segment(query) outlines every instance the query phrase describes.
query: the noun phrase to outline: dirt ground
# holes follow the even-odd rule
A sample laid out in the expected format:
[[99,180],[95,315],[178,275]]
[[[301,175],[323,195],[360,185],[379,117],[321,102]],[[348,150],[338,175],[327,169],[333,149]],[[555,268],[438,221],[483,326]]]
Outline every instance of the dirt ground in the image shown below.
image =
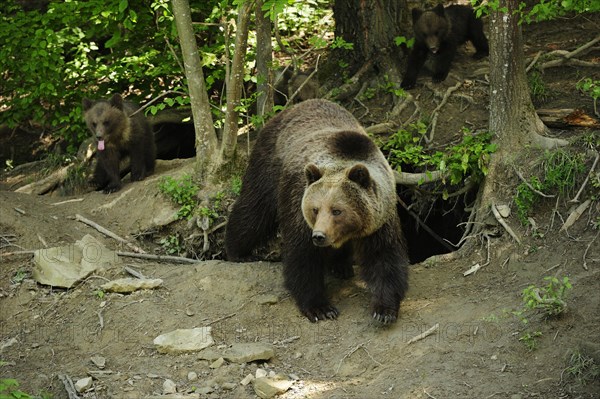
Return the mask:
[[[600,312],[600,242],[592,224],[600,212],[597,199],[567,233],[559,230],[570,209],[569,198],[545,201],[533,215],[543,236],[521,226],[514,215],[507,220],[523,241],[520,246],[506,234],[483,243],[464,259],[445,261],[438,257],[410,266],[410,288],[397,324],[383,328],[372,321],[368,312],[369,294],[360,280],[328,282],[332,298],[341,313],[337,320],[312,324],[301,316],[282,284],[282,266],[279,262],[231,263],[217,259],[191,265],[121,258],[114,268],[92,275],[69,291],[37,284],[31,277],[32,255],[10,255],[6,253],[70,244],[89,233],[110,249],[127,250],[123,245],[74,219],[78,213],[151,252],[159,252],[157,219],[176,210],[159,192],[156,184],[162,175],[176,176],[191,171],[191,160],[159,161],[156,174],[142,182],[127,183],[120,192],[108,195],[93,191],[71,197],[33,196],[12,191],[33,178],[25,173],[4,173],[0,182],[0,376],[19,380],[21,389],[35,395],[47,390],[56,398],[68,398],[58,374],[76,380],[93,374],[93,387],[79,396],[86,398],[140,398],[161,395],[165,379],[174,380],[181,397],[256,398],[252,384],[244,386],[239,381],[259,368],[281,374],[294,383],[280,398],[600,398],[599,376],[582,382],[569,371],[571,355],[577,351],[599,362]],[[158,353],[152,342],[157,335],[177,329],[211,326],[217,349],[239,342],[261,342],[273,344],[276,354],[271,360],[245,364],[227,363],[213,369],[198,353],[175,355]],[[437,129],[450,135],[460,131],[465,122],[484,129],[487,124],[485,73],[476,73],[488,64],[460,56],[448,81],[437,87],[443,91],[458,79],[469,79],[447,105]],[[599,16],[586,16],[528,28],[525,37],[528,58],[540,51],[572,50],[591,40],[600,25]],[[545,276],[568,277],[573,287],[567,298],[568,309],[561,318],[547,319],[536,313],[529,314],[527,326],[511,313],[522,308],[522,290],[532,284],[543,286]],[[545,108],[580,108],[593,115],[592,99],[577,92],[574,82],[587,75],[599,80],[598,68],[564,67],[548,69],[544,75],[549,94],[538,106]],[[108,280],[126,276],[123,266],[134,268],[149,277],[164,279],[164,287],[130,294],[98,294],[99,286]],[[412,92],[423,109],[431,112],[437,100],[431,88],[421,87]],[[375,107],[367,116],[356,103],[347,106],[368,125],[377,121]],[[531,350],[519,339],[526,330],[540,332],[535,350]],[[594,132],[585,128],[556,133],[572,139]],[[97,354],[107,359],[102,371],[90,359]],[[597,47],[583,59],[599,63],[600,51]],[[475,264],[487,264],[476,273],[465,277],[463,273]],[[414,343],[410,341],[437,324],[434,333]],[[198,374],[196,381],[188,378],[190,371]],[[79,197],[80,202],[57,203]],[[155,229],[155,235],[138,235]],[[509,183],[518,185],[516,175]]]

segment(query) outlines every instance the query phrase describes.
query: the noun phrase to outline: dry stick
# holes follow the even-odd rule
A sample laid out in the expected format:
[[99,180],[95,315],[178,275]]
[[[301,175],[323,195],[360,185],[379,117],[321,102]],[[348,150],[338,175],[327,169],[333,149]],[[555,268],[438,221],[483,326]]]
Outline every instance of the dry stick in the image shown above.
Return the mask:
[[318,66],[320,58],[320,54],[319,56],[318,54],[314,69],[303,82],[293,93],[289,98],[286,104],[286,106],[292,103],[293,100],[309,81],[315,76],[318,71]]
[[424,137],[427,144],[431,143],[433,140],[437,123],[437,119],[440,111],[443,106],[447,103],[449,98],[453,92],[457,90],[463,85],[463,81],[459,81],[453,86],[448,88],[445,93],[439,105],[434,109],[432,113],[432,117],[431,128],[429,138]]
[[579,202],[579,197],[583,191],[589,180],[600,158],[600,153],[596,151],[596,154],[595,159],[592,166],[581,187],[574,198],[573,199],[568,202],[570,202],[574,203]]
[[548,198],[553,198],[557,196],[553,195],[549,195],[535,189],[524,177],[517,168],[513,165],[513,168],[520,179],[527,187],[535,193],[543,197]]
[[562,59],[556,60],[552,60],[540,65],[540,69],[544,69],[549,67],[558,66],[563,64],[568,61],[574,62],[581,65],[581,63],[586,64],[586,66],[598,66],[598,63],[590,63],[579,60],[572,59],[576,56],[582,53],[590,48],[600,41],[600,34],[593,39],[589,42],[571,52],[568,52],[565,54],[554,52],[549,53],[549,55],[558,54],[562,55]]
[[600,233],[600,231],[598,231],[598,232],[594,238],[588,245],[585,250],[583,256],[583,267],[585,270],[589,270],[588,269],[586,258],[588,252],[591,246],[595,241]]
[[66,375],[60,374],[59,373],[58,377],[62,382],[68,394],[69,399],[79,399],[79,397],[76,392],[76,390],[72,381],[70,377]]
[[500,214],[496,207],[495,203],[492,203],[491,206],[492,211],[496,219],[515,240],[521,245],[521,241],[514,231],[513,231]]
[[[413,97],[410,93],[406,93],[406,96],[402,102],[398,102],[386,118],[389,121],[370,126],[365,129],[368,133],[373,134],[386,133],[395,129],[399,126],[400,115],[409,104],[414,104],[416,108],[417,105]],[[354,100],[358,101],[357,99]]]
[[84,200],[84,198],[75,198],[77,199],[72,199],[58,202],[50,204],[53,206],[55,206],[70,203],[76,202],[80,202]]
[[408,208],[408,207],[400,197],[397,197],[397,200],[401,205],[416,221],[420,226],[430,234],[433,238],[450,251],[454,251],[454,248],[446,242],[428,226],[425,224],[417,214]]
[[121,251],[117,251],[117,256],[122,256],[140,259],[161,261],[181,263],[189,263],[194,264],[201,263],[202,261],[194,259],[187,258],[174,256],[160,255],[156,255],[144,253],[125,252]]
[[542,51],[539,51],[536,55],[532,61],[526,68],[526,72],[528,72],[531,70],[542,54]]
[[407,344],[411,344],[427,337],[432,334],[439,329],[439,323],[436,323],[436,324],[426,331],[416,336],[409,340]]
[[357,350],[362,348],[367,354],[377,365],[381,366],[383,364],[382,363],[373,358],[373,357],[370,353],[365,347],[366,344],[370,342],[369,340],[368,342],[359,344],[346,353],[339,363],[335,373],[334,375],[337,375],[340,369],[342,364],[346,358],[347,358],[357,351]]
[[114,233],[92,221],[76,213],[76,220],[77,220],[94,228],[105,235],[125,244],[134,251],[142,254],[146,252],[142,249],[122,238]]

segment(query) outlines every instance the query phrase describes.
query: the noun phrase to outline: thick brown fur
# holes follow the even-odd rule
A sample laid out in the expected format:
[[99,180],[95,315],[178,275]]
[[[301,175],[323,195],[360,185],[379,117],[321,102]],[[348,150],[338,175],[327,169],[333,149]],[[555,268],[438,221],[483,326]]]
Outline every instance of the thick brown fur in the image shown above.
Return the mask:
[[285,283],[302,313],[312,321],[337,318],[339,312],[329,301],[326,294],[324,276],[327,268],[343,278],[353,276],[352,264],[361,265],[362,276],[372,291],[371,311],[374,318],[383,323],[392,323],[397,319],[400,301],[404,298],[408,285],[407,271],[408,257],[396,207],[395,184],[393,174],[384,156],[352,115],[337,104],[324,100],[308,100],[284,111],[269,121],[260,133],[251,155],[239,198],[235,203],[228,222],[225,241],[227,255],[230,260],[244,260],[255,249],[274,237],[279,229],[281,233]]
[[483,30],[483,22],[476,17],[472,8],[464,5],[452,5],[445,8],[439,3],[435,8],[423,11],[417,8],[412,10],[413,26],[415,37],[415,42],[407,61],[406,71],[401,84],[402,89],[409,89],[414,87],[419,72],[423,66],[428,56],[433,56],[433,82],[440,82],[446,79],[459,45],[470,40],[476,48],[474,58],[478,59],[487,56],[489,52],[488,42]]
[[102,189],[106,193],[118,191],[121,187],[120,162],[125,156],[130,156],[131,172],[131,181],[141,180],[153,173],[155,165],[156,149],[153,132],[142,111],[130,116],[140,108],[131,102],[124,102],[120,94],[115,94],[107,101],[103,100],[95,102],[85,98],[82,103],[86,124],[97,141],[103,140],[105,144],[105,149],[97,151],[97,162],[92,181],[98,189]]

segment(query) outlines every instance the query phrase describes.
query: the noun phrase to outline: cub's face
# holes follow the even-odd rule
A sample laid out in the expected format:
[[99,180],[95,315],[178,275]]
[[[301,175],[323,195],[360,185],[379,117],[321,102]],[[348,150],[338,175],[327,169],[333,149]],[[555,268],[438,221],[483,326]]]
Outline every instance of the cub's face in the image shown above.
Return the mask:
[[[308,164],[305,170],[308,186],[305,191],[302,203],[302,209],[305,220],[312,230],[312,240],[314,245],[324,247],[330,246],[337,249],[350,240],[362,236],[369,220],[365,197],[368,189],[355,180],[359,179],[370,182],[370,178],[365,167],[361,165],[361,170],[357,172],[351,172],[355,167],[331,173],[325,173],[313,164]],[[366,170],[367,176],[363,175]]]
[[109,145],[117,144],[120,140],[127,140],[127,137],[121,137],[125,133],[123,127],[126,121],[127,117],[123,111],[123,100],[120,95],[116,94],[108,101],[93,102],[87,98],[82,101],[85,121],[89,129],[97,140],[98,144],[98,150],[104,150],[105,141]]
[[449,32],[449,25],[448,21],[444,16],[442,7],[441,11],[437,9],[421,12],[413,13],[413,23],[416,39],[425,43],[429,50],[435,55],[440,49],[442,42],[447,36]]

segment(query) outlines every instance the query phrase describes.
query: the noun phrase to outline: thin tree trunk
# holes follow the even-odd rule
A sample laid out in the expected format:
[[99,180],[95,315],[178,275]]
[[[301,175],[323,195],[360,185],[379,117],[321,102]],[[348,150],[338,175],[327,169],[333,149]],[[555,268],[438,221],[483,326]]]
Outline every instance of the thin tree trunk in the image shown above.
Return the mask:
[[172,0],[172,7],[178,32],[184,62],[185,74],[187,79],[195,131],[196,161],[196,169],[201,180],[204,181],[212,169],[220,163],[218,148],[218,140],[214,127],[200,59],[196,43],[191,17],[191,13],[188,0]]
[[256,11],[255,15],[256,19],[257,51],[256,61],[257,69],[257,91],[258,95],[256,103],[257,105],[257,115],[262,116],[273,108],[274,103],[273,96],[273,77],[269,67],[272,63],[271,25],[270,20],[266,17],[265,13],[262,9],[264,3],[263,0],[256,0]]
[[238,13],[234,51],[230,75],[227,78],[227,102],[223,137],[221,151],[223,162],[226,163],[232,159],[235,153],[237,143],[238,121],[239,114],[237,110],[240,104],[241,90],[244,74],[244,58],[247,50],[248,28],[248,24],[253,6],[253,2],[249,1],[245,1],[239,6]]

